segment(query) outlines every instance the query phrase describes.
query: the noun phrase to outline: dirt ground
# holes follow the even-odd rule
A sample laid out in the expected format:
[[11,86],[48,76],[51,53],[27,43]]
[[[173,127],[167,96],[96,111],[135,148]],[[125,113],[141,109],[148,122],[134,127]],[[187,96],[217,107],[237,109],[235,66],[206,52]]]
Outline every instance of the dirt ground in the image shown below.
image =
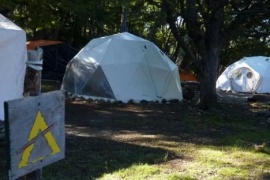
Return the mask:
[[[171,135],[176,136],[180,141],[202,144],[215,144],[215,138],[219,138],[225,134],[233,133],[234,130],[227,126],[225,130],[207,126],[203,126],[206,116],[215,116],[216,113],[221,114],[229,120],[238,117],[257,117],[258,113],[267,113],[268,109],[261,106],[254,107],[246,100],[254,96],[247,94],[238,94],[219,92],[219,107],[211,111],[201,111],[194,106],[195,101],[185,101],[168,103],[136,104],[110,103],[94,101],[86,101],[82,99],[66,99],[65,115],[67,152],[66,156],[72,164],[73,156],[77,157],[76,161],[78,161],[78,150],[83,144],[84,148],[92,152],[100,151],[103,146],[112,141],[116,142],[133,144],[138,145],[146,145],[151,146],[152,134],[161,134],[165,136]],[[3,157],[0,161],[0,178],[5,168]],[[2,153],[6,143],[0,142],[0,150]],[[93,177],[97,177],[103,172],[91,172]],[[105,144],[101,144],[100,138],[106,140]],[[266,121],[267,117],[262,117],[259,121]],[[89,155],[80,155],[82,160]],[[87,140],[84,138],[92,138],[92,141]],[[264,103],[269,104],[266,100]],[[97,145],[102,147],[97,147]]]

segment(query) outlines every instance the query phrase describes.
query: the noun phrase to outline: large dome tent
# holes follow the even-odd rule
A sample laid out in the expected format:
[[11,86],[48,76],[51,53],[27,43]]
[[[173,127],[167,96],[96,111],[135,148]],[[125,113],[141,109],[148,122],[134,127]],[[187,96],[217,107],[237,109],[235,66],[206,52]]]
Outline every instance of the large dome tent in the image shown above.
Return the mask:
[[132,100],[138,102],[142,100],[153,101],[160,101],[164,99],[169,100],[173,99],[182,100],[182,92],[178,70],[178,68],[154,43],[129,33],[125,32],[91,40],[68,64],[66,70],[62,85],[62,89],[77,96],[87,96],[96,99],[106,99],[117,100],[125,102]]

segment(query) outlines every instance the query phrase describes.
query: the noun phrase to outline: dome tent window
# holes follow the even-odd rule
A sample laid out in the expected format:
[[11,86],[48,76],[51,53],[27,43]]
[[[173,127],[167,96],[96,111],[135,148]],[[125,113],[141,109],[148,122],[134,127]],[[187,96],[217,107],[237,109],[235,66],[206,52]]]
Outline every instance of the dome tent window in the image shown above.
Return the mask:
[[242,73],[238,71],[235,73],[235,78],[238,79],[240,79],[242,75]]
[[248,72],[246,75],[248,79],[251,79],[253,76],[252,72]]

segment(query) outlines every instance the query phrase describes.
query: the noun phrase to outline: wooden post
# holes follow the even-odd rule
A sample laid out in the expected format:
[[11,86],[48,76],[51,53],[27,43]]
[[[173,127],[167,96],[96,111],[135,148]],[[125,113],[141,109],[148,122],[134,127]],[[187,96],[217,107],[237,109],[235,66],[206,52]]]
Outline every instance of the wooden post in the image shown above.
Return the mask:
[[[36,49],[38,50],[28,50],[28,58],[26,72],[24,88],[24,96],[38,96],[41,92],[41,80],[42,62],[43,50],[40,48]],[[42,169],[40,169],[33,171],[34,172],[28,174],[23,177],[16,179],[19,180],[42,180]]]
[[28,57],[26,73],[25,77],[24,90],[24,96],[38,96],[41,92],[41,79],[42,61],[42,56],[43,50],[39,48],[40,49],[34,50],[28,50]]

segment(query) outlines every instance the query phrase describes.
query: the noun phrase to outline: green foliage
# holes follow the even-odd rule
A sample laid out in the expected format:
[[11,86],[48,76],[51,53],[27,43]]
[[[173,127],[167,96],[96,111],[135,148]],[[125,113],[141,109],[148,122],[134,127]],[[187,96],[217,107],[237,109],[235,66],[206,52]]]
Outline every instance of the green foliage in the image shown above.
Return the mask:
[[[0,12],[7,16],[27,31],[28,40],[35,39],[54,39],[69,42],[78,48],[82,47],[93,38],[103,36],[120,32],[122,7],[125,6],[128,10],[128,20],[127,24],[129,32],[141,36],[150,40],[157,44],[161,49],[175,61],[180,54],[184,60],[181,66],[187,69],[191,69],[192,64],[187,52],[184,52],[178,39],[173,35],[171,27],[167,23],[167,11],[164,6],[164,1],[160,0],[153,1],[147,0],[116,0],[112,1],[108,0],[102,0],[98,1],[94,0],[61,0],[57,1],[51,0],[44,0],[40,1],[32,0],[11,0],[9,1],[1,1]],[[225,5],[224,31],[230,32],[230,36],[231,40],[228,47],[224,49],[221,58],[221,65],[225,66],[245,56],[260,55],[269,55],[269,38],[264,38],[269,32],[269,20],[265,20],[263,13],[257,13],[253,18],[249,17],[238,20],[237,16],[241,15],[243,9],[248,8],[248,2],[239,2]],[[183,19],[184,9],[188,6],[187,1],[169,0],[170,12],[176,25],[177,30],[189,48],[197,54],[194,39],[190,39],[187,29],[187,21]],[[209,18],[213,7],[209,4],[198,1],[194,7],[202,14],[198,17],[198,21],[201,25],[200,32],[207,33],[207,29],[206,22]],[[238,24],[232,24],[236,19],[240,22],[243,22],[240,27]],[[265,8],[270,3],[265,3]]]
[[268,42],[262,38],[258,39],[254,38],[247,38],[239,37],[239,38],[233,41],[231,41],[229,48],[223,50],[223,52],[221,56],[222,61],[221,62],[221,66],[225,67],[224,68],[228,65],[233,63],[238,60],[244,57],[255,56],[270,56],[270,46]]

